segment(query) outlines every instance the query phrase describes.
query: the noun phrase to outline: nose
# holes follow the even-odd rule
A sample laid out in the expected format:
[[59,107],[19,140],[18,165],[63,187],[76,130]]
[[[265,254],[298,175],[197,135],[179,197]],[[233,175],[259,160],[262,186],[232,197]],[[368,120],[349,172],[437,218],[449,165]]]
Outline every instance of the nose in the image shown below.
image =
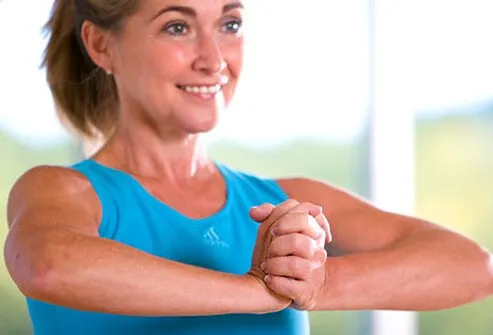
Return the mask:
[[214,37],[210,36],[204,36],[200,38],[197,44],[197,56],[193,63],[194,70],[202,72],[206,74],[216,74],[221,72],[225,69],[227,65],[225,60],[222,54],[219,46],[217,42]]

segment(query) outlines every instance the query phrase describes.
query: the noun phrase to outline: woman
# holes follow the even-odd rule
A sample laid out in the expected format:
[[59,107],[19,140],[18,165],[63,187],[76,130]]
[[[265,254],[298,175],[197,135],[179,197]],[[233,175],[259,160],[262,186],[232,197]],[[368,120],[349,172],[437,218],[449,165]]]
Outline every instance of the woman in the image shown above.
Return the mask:
[[[94,156],[70,167],[37,167],[24,174],[14,186],[9,199],[8,217],[10,230],[6,243],[6,262],[11,275],[26,298],[36,334],[210,334],[309,334],[306,310],[377,309],[428,310],[453,307],[487,297],[493,292],[492,256],[467,238],[422,220],[383,212],[343,191],[321,182],[302,178],[271,180],[236,171],[209,159],[201,146],[200,135],[214,129],[220,112],[230,103],[241,71],[243,38],[242,31],[243,2],[232,0],[120,0],[117,7],[112,0],[56,0],[48,26],[51,34],[45,59],[50,87],[60,112],[78,132],[94,137],[101,133],[106,143]],[[340,256],[327,258],[322,245],[332,239],[329,250]],[[326,217],[330,219],[331,233],[327,229]]]

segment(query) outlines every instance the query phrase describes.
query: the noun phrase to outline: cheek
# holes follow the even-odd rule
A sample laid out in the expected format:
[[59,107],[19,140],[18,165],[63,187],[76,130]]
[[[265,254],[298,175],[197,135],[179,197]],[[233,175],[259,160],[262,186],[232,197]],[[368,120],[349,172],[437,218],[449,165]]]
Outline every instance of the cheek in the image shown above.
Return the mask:
[[242,71],[243,65],[243,47],[242,43],[237,45],[231,46],[225,50],[224,55],[226,63],[227,62],[229,74],[231,77],[231,82],[228,86],[224,93],[225,95],[226,103],[229,104],[233,98],[234,93],[236,89],[238,80],[239,80]]
[[243,67],[243,63],[244,53],[242,40],[236,44],[231,45],[225,49],[224,56],[229,68],[231,75],[234,79],[238,79],[240,76]]
[[186,57],[187,51],[182,47],[167,44],[163,45],[156,44],[142,52],[142,58],[140,62],[142,68],[142,72],[148,80],[152,81],[152,79],[159,81],[162,84],[177,84],[176,80],[188,69],[190,60]]

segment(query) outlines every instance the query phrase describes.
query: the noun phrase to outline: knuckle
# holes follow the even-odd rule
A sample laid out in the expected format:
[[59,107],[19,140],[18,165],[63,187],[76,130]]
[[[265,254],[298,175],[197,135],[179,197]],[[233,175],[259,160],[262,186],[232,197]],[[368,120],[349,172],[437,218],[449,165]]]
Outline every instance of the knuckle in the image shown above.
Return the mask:
[[289,199],[287,200],[283,203],[283,204],[287,206],[295,206],[299,205],[299,202],[297,200],[293,199]]
[[299,234],[295,234],[293,237],[292,242],[292,246],[297,250],[303,249],[306,245],[306,240],[304,239],[304,235]]
[[305,247],[306,251],[305,249],[306,255],[310,258],[314,258],[316,255],[316,253],[319,248],[318,244],[316,240],[310,238],[306,238],[305,240],[304,238]]
[[290,209],[298,205],[298,203],[296,200],[292,199],[288,199],[274,208],[273,211],[274,216],[279,219],[281,217],[287,213]]
[[297,286],[293,285],[288,285],[290,284],[286,283],[285,288],[285,290],[290,297],[295,298],[298,296],[299,296],[299,294]]
[[271,243],[269,247],[267,249],[267,253],[266,253],[268,257],[270,256],[277,255],[278,253],[279,245],[282,245],[279,243],[279,239],[275,238],[274,238]]
[[311,203],[309,202],[303,202],[299,205],[303,206],[301,207],[310,208],[315,206]]
[[320,256],[320,259],[324,262],[325,262],[328,256],[327,250],[324,248],[320,248],[319,252]]
[[278,227],[285,228],[287,224],[288,225],[291,220],[291,215],[290,213],[286,213],[286,214],[282,216],[277,220],[276,227]]
[[316,222],[312,222],[311,224],[311,228],[318,237],[323,237],[325,240],[326,231],[319,225]]
[[313,262],[307,261],[301,263],[299,267],[301,273],[305,279],[307,279],[311,277],[314,269],[314,265]]
[[321,250],[317,251],[316,255],[314,258],[314,270],[324,268],[326,260],[327,260],[327,252],[323,249],[319,249]]
[[289,272],[293,273],[299,268],[298,265],[297,259],[290,257],[287,261],[287,268]]

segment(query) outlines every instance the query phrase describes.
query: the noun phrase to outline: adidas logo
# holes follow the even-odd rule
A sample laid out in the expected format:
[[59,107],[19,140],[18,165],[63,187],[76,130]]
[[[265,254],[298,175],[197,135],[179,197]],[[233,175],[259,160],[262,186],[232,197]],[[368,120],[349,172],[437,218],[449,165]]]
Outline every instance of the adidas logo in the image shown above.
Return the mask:
[[219,235],[218,235],[213,227],[212,227],[208,229],[208,230],[204,235],[204,242],[212,246],[217,246],[225,248],[229,248],[229,245],[225,242],[220,239]]

